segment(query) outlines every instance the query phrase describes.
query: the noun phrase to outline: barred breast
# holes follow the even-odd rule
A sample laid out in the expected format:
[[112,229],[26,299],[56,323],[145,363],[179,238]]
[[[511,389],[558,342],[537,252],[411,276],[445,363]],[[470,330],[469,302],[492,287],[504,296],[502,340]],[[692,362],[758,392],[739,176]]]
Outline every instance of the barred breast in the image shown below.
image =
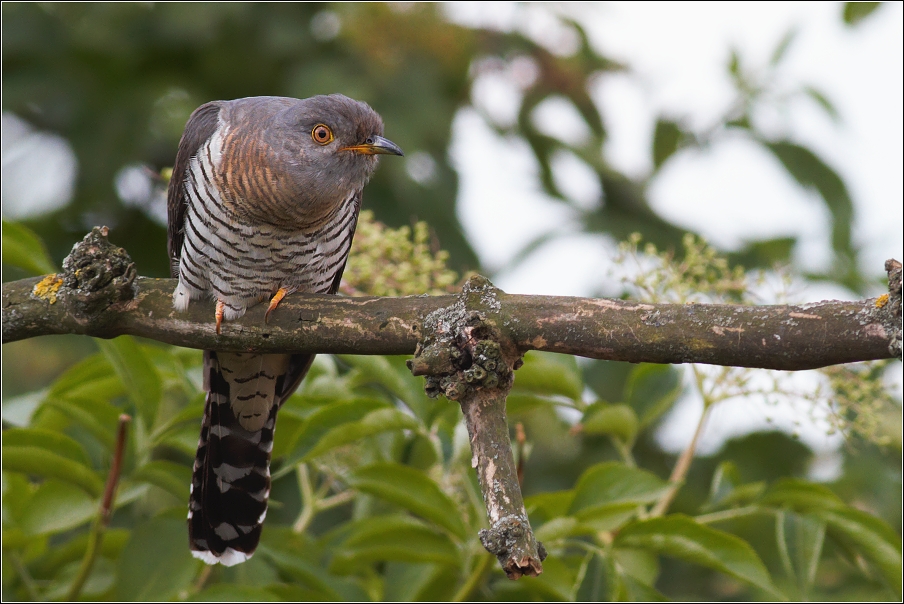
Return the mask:
[[176,310],[186,310],[190,300],[212,297],[225,303],[224,318],[228,321],[242,316],[249,307],[272,295],[281,287],[288,292],[328,293],[337,273],[343,266],[350,249],[360,203],[360,192],[353,192],[319,221],[303,230],[281,227],[277,216],[270,223],[252,222],[235,211],[226,194],[220,192],[215,183],[220,164],[224,130],[220,129],[203,146],[191,161],[186,172],[185,188],[187,200],[183,246],[179,266],[179,284],[173,295]]

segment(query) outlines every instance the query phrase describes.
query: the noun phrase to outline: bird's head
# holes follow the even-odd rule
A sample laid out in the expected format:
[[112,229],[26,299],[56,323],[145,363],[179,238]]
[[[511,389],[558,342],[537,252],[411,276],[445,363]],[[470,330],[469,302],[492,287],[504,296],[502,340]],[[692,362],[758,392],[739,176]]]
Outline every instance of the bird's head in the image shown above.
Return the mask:
[[277,97],[253,97],[231,102],[225,117],[229,128],[235,136],[226,136],[237,147],[234,154],[225,152],[236,160],[230,169],[248,173],[252,180],[265,178],[270,202],[284,208],[287,220],[306,222],[318,218],[362,189],[375,170],[379,155],[403,155],[402,149],[383,136],[382,118],[368,104],[337,94],[300,99]]
[[311,182],[323,183],[324,188],[355,190],[361,189],[376,169],[378,155],[403,155],[402,150],[394,143],[383,136],[383,123],[381,117],[367,104],[339,94],[317,96],[296,101],[288,106],[275,117],[269,139],[270,144],[277,148],[281,143],[284,160],[290,163],[309,187]]

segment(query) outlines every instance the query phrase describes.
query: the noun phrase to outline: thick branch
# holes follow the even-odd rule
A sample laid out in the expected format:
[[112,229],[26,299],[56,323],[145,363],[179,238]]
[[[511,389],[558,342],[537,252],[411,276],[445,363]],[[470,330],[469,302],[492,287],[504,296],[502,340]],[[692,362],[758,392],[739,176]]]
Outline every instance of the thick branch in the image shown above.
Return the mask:
[[521,353],[513,340],[500,329],[500,291],[482,277],[474,276],[467,282],[455,303],[431,313],[424,321],[423,338],[408,365],[414,375],[426,376],[426,392],[433,397],[442,394],[460,404],[469,434],[472,453],[472,466],[476,472],[483,496],[490,528],[479,531],[484,548],[496,556],[509,579],[540,575],[546,551],[534,537],[524,505],[510,442],[506,414],[506,398],[513,384],[513,372],[522,364]]
[[[414,352],[425,316],[456,301],[456,296],[377,298],[294,294],[286,298],[265,325],[265,305],[253,306],[241,320],[224,323],[221,335],[215,333],[213,303],[194,300],[185,314],[173,310],[171,296],[176,280],[138,278],[121,249],[110,245],[98,228],[73,250],[62,275],[3,283],[3,343],[49,334],[80,334],[109,339],[126,333],[190,348],[236,351],[409,355]],[[790,370],[808,369],[843,363],[901,356],[901,264],[892,260],[886,263],[891,283],[889,296],[852,302],[826,301],[802,305],[765,306],[645,304],[621,300],[498,294],[500,325],[522,350],[543,350],[599,359],[659,363],[697,363]],[[90,253],[75,254],[80,246],[87,246]]]
[[[878,309],[876,299],[857,301],[826,301],[802,305],[765,306],[642,304],[618,300],[500,294],[499,300],[507,328],[522,350],[543,350],[599,359],[657,363],[696,363],[789,370],[809,369],[842,363],[900,357],[901,320],[890,312],[891,303]],[[415,350],[423,317],[454,302],[455,296],[380,298],[293,294],[286,299],[264,324],[265,305],[258,305],[237,321],[224,323],[221,336],[215,333],[213,303],[194,301],[186,313],[173,311],[171,297],[176,280],[139,278],[134,281],[134,299],[116,302],[86,315],[35,291],[41,277],[3,284],[3,343],[51,334],[78,334],[107,338],[130,334],[190,348],[236,351],[409,355]]]

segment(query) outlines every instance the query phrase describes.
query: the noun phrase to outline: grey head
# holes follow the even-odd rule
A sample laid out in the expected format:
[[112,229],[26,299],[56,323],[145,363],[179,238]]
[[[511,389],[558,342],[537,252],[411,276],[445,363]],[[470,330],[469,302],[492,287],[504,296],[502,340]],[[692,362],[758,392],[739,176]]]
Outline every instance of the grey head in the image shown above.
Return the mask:
[[372,175],[380,154],[403,155],[401,149],[383,136],[383,121],[368,104],[338,94],[300,99],[280,97],[254,97],[225,102],[220,105],[219,123],[226,126],[223,133],[218,186],[232,199],[239,214],[255,221],[295,226],[305,228],[317,223],[351,196],[358,194]]

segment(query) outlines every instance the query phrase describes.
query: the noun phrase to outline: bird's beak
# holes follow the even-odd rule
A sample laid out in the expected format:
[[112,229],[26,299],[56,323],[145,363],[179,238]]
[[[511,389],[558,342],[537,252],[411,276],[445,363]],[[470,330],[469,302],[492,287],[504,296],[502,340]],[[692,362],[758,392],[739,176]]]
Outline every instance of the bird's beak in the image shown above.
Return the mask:
[[404,154],[400,147],[391,141],[380,136],[370,136],[364,144],[349,146],[341,148],[342,151],[351,151],[360,154],[370,155],[381,154],[387,154],[403,156]]

